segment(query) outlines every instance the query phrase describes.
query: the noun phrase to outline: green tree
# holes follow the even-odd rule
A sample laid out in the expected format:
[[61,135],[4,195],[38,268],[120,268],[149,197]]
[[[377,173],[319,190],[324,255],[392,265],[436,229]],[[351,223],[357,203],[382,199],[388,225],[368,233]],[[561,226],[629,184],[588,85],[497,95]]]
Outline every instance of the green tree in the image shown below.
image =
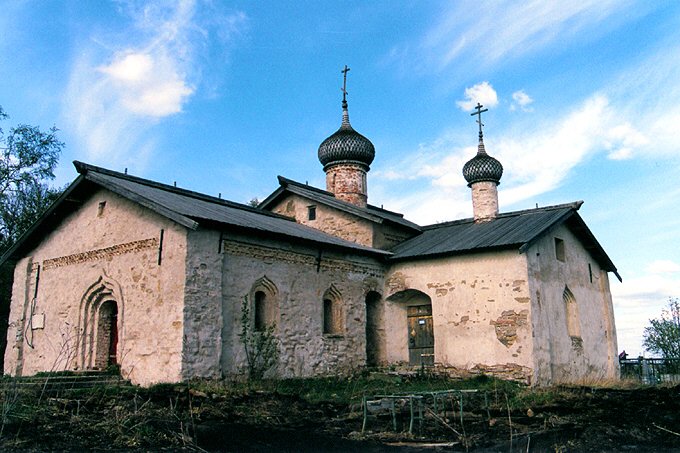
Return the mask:
[[[0,126],[0,255],[1,257],[59,195],[61,191],[49,187],[45,182],[54,178],[54,171],[64,144],[56,137],[57,128],[53,127],[46,132],[42,131],[37,127],[21,124],[5,130]],[[13,275],[13,263],[5,262],[0,267],[0,367],[3,362]],[[0,121],[7,120],[8,116],[0,105]]]
[[[35,126],[21,124],[10,128],[6,133],[0,126],[0,254],[7,250],[18,238],[40,215],[44,210],[56,197],[57,192],[46,185],[45,181],[53,179],[59,156],[64,145],[56,136],[57,129],[53,126],[46,133]],[[0,121],[6,120],[8,116],[0,105]]]
[[668,304],[667,308],[663,309],[660,318],[650,319],[650,325],[644,329],[643,338],[643,345],[647,351],[661,355],[665,358],[680,358],[680,299],[676,298],[669,298]]
[[275,335],[276,328],[275,324],[266,326],[261,330],[255,330],[251,317],[250,306],[247,295],[242,299],[241,310],[241,330],[238,336],[244,347],[246,358],[246,365],[249,379],[256,381],[263,379],[267,372],[274,369],[278,361],[279,356],[278,341]]

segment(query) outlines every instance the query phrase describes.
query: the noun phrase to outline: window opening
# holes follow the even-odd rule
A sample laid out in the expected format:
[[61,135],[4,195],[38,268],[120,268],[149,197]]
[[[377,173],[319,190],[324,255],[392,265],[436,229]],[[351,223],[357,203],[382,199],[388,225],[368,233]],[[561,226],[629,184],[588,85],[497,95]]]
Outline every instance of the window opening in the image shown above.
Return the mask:
[[316,218],[316,206],[308,206],[308,220],[315,220]]
[[324,295],[323,300],[323,333],[337,335],[343,333],[344,328],[342,319],[343,315],[342,302],[341,296],[335,287],[331,287]]
[[554,238],[555,252],[556,259],[563,262],[565,261],[565,247],[564,242],[562,239],[558,238]]
[[580,323],[579,319],[578,306],[576,300],[572,292],[566,287],[563,293],[563,299],[565,306],[567,318],[567,328],[569,336],[581,338],[580,327]]
[[266,294],[262,291],[257,291],[255,294],[255,317],[254,315],[255,327],[254,325],[256,331],[261,331],[265,329],[267,324],[266,319],[266,312],[267,298]]

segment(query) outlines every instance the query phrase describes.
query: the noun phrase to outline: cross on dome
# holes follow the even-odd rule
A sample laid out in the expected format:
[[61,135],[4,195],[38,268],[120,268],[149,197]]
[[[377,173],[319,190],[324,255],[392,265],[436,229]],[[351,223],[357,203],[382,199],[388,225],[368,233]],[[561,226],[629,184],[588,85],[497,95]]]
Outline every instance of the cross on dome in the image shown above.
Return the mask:
[[345,65],[343,70],[341,70],[341,73],[343,73],[343,87],[341,90],[343,93],[343,104],[346,104],[346,95],[348,94],[346,88],[347,74],[350,70],[350,68],[346,65]]
[[488,111],[488,107],[487,109],[482,109],[483,105],[482,105],[478,102],[476,106],[474,108],[478,111],[471,113],[471,117],[472,116],[478,115],[478,119],[476,121],[479,125],[479,139],[481,142],[483,135],[482,128],[484,124],[482,123],[481,118],[481,113],[486,112]]

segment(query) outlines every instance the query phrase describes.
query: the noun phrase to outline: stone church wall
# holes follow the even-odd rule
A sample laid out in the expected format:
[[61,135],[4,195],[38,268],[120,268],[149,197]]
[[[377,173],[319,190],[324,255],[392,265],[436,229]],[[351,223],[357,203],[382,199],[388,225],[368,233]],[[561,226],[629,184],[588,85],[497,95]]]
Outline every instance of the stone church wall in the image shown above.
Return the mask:
[[530,382],[533,368],[530,297],[525,257],[514,250],[509,251],[450,257],[394,264],[386,277],[385,304],[385,324],[392,327],[386,345],[387,360],[391,363],[403,363],[408,361],[408,337],[405,305],[431,302],[434,334],[434,358],[435,366],[457,372],[485,373]]
[[[282,215],[294,218],[296,222],[315,228],[333,236],[363,245],[373,247],[373,224],[369,221],[326,206],[296,195],[290,195],[271,210]],[[316,219],[309,220],[309,206],[315,206]]]
[[616,379],[618,375],[617,346],[612,302],[607,272],[603,271],[568,228],[563,226],[545,236],[527,251],[532,295],[532,323],[535,332],[534,345],[536,366],[534,379],[541,384],[553,384],[562,382],[595,381],[603,379]]
[[[105,320],[100,322],[98,309],[108,301],[114,301],[117,311],[118,344],[115,353],[123,376],[139,384],[179,380],[183,322],[182,309],[186,247],[186,231],[161,217],[108,191],[100,190],[87,199],[81,207],[47,235],[16,267],[5,361],[5,372],[14,375],[30,375],[40,371],[53,371],[91,368],[106,361],[107,348],[102,343],[101,329],[107,329]],[[161,265],[158,261],[161,247],[161,230],[163,230]],[[112,303],[108,303],[106,310],[111,313]]]
[[185,300],[184,307],[184,345],[182,357],[182,378],[187,379],[199,377],[206,378],[221,378],[220,362],[222,350],[222,293],[223,281],[222,256],[220,252],[221,234],[215,230],[201,230],[188,232],[187,248]]
[[[243,374],[246,364],[243,346],[238,336],[241,328],[241,304],[246,296],[250,304],[252,317],[256,291],[262,291],[276,304],[267,319],[276,323],[276,335],[279,340],[280,359],[275,374],[282,377],[295,377],[343,373],[364,365],[366,358],[365,302],[368,292],[382,289],[382,267],[371,258],[338,254],[328,250],[263,239],[257,242],[250,238],[231,235],[223,242],[223,341],[222,368],[225,375]],[[324,297],[329,293],[339,302],[342,330],[338,332],[323,333]]]

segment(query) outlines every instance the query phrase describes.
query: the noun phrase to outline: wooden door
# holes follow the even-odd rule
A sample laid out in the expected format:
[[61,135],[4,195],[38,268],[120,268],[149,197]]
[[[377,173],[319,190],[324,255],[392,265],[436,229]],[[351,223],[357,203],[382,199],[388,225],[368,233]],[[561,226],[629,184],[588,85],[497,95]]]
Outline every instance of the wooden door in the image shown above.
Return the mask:
[[408,325],[409,333],[408,337],[409,345],[409,364],[419,366],[434,366],[434,340],[432,310],[431,305],[408,306]]

